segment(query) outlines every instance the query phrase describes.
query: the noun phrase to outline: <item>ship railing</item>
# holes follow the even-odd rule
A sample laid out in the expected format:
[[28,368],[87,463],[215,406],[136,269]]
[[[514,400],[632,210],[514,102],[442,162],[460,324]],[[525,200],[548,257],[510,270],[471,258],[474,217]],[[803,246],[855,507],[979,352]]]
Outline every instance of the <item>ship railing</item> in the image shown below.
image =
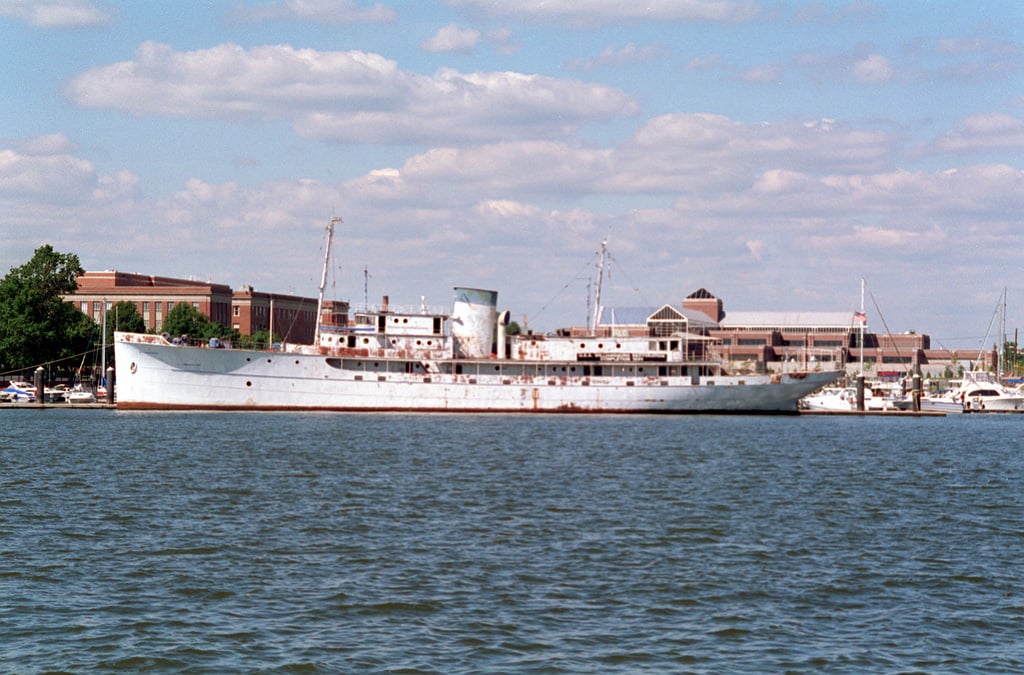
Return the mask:
[[411,304],[401,305],[397,305],[392,303],[384,304],[362,303],[353,307],[350,311],[352,315],[363,313],[368,314],[385,313],[405,315],[421,315],[425,316],[444,315],[448,314],[448,308],[443,306],[435,305],[429,305],[424,303],[416,305]]

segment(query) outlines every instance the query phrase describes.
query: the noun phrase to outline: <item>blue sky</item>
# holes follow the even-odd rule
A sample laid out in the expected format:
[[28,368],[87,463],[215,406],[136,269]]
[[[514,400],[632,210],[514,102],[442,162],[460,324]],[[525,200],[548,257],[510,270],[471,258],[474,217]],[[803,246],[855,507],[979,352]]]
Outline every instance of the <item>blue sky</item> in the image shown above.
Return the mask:
[[607,236],[612,257],[604,304],[623,306],[674,304],[704,286],[735,310],[854,311],[865,279],[871,328],[926,332],[945,347],[978,347],[1006,286],[1008,331],[1024,326],[1024,7],[1018,2],[790,2],[771,0],[666,0],[629,3],[604,0],[451,0],[443,2],[324,0],[116,2],[105,0],[0,0],[0,35],[6,51],[0,81],[0,270],[23,264],[42,243],[79,255],[86,270],[116,269],[313,295],[319,282],[324,227],[331,214],[342,215],[331,295],[362,303],[366,276],[371,303],[386,293],[394,303],[447,305],[454,284],[493,288],[515,319],[541,331],[583,322],[600,241]]

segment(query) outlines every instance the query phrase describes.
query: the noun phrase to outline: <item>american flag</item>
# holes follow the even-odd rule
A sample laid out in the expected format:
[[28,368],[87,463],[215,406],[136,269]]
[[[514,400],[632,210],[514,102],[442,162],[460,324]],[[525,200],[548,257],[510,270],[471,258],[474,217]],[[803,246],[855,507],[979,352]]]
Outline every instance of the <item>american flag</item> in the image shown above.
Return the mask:
[[866,324],[867,319],[865,313],[859,311],[854,313],[854,322],[861,324]]

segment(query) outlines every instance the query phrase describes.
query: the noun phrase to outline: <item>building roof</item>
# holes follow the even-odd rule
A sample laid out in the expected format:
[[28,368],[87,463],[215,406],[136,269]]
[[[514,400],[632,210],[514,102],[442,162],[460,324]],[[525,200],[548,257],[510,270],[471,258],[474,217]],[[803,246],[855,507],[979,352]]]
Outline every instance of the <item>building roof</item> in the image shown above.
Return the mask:
[[851,328],[855,325],[853,312],[816,311],[784,311],[780,312],[762,311],[729,311],[721,322],[722,328],[756,327],[768,329],[779,328]]
[[[641,326],[646,325],[650,317],[665,307],[664,305],[660,307],[604,307],[599,322],[600,326]],[[717,327],[717,322],[703,312],[671,306],[673,310],[686,319],[689,325],[693,327]]]

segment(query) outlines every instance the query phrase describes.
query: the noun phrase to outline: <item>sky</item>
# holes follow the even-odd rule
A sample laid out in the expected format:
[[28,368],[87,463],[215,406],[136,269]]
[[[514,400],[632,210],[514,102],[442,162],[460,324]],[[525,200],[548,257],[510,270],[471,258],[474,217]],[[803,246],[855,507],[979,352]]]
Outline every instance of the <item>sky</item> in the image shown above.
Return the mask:
[[863,299],[871,330],[928,333],[934,347],[965,348],[994,345],[1004,287],[1008,336],[1024,324],[1024,5],[1017,0],[854,2],[763,0],[208,0],[0,0],[0,274],[27,262],[42,244],[79,257],[83,267],[187,278],[314,297],[320,282],[327,222],[340,215],[326,294],[358,304],[388,295],[393,305],[450,307],[453,285],[493,289],[513,319],[538,332],[586,323],[603,239],[609,251],[601,303],[621,307],[679,305],[687,294],[704,287],[738,311],[856,311]]

